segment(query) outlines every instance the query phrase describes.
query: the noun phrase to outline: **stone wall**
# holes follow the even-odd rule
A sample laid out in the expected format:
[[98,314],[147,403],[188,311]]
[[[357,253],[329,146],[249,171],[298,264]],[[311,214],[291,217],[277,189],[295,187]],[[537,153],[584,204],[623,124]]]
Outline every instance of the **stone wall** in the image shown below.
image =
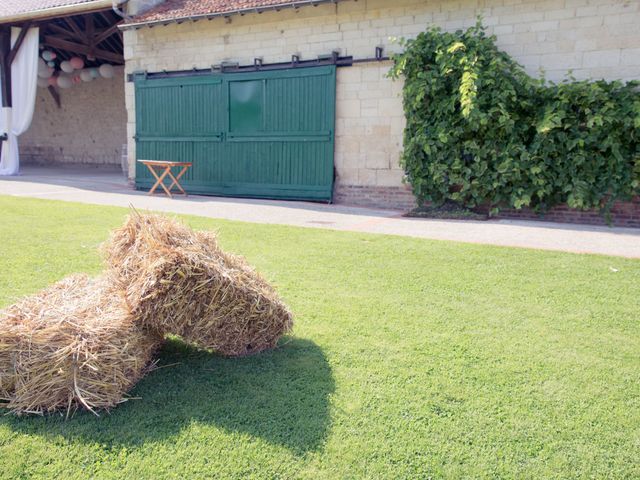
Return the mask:
[[[358,0],[246,15],[125,31],[125,54],[128,72],[205,68],[228,60],[250,65],[255,57],[262,57],[265,63],[289,61],[292,53],[299,53],[303,59],[311,59],[334,50],[359,58],[372,58],[376,46],[384,46],[387,54],[399,48],[390,37],[412,37],[434,23],[450,31],[475,24],[478,14],[497,37],[499,46],[518,60],[534,76],[544,69],[548,79],[561,80],[570,69],[576,78],[638,79],[640,73],[640,0]],[[353,203],[404,208],[411,200],[398,164],[402,140],[403,118],[400,95],[402,84],[384,77],[390,63],[367,63],[339,69],[337,79],[336,154],[336,199]],[[129,158],[135,158],[135,105],[133,84],[127,84]]]
[[336,177],[335,202],[378,207],[403,207],[414,204],[413,197],[407,187],[402,184],[403,174],[399,164],[405,120],[402,104],[399,100],[402,88],[402,82],[392,82],[386,76],[392,62],[370,62],[347,68],[341,68],[337,70],[335,156]]
[[102,165],[121,165],[122,146],[126,143],[126,113],[124,97],[124,68],[116,68],[116,76],[112,79],[98,79],[89,83],[84,83],[65,90],[58,89],[61,99],[61,108],[57,107],[53,98],[46,88],[38,88],[35,111],[32,123],[28,131],[20,137],[20,146],[21,162],[27,164],[79,164]]

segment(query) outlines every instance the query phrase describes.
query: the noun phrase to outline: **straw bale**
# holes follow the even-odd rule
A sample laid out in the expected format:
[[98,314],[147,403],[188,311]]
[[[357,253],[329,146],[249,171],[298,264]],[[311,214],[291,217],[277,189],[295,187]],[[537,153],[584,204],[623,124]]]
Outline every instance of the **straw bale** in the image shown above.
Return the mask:
[[94,412],[98,409],[108,409],[123,401],[125,393],[141,378],[151,364],[154,353],[162,339],[143,330],[132,315],[123,297],[111,288],[104,278],[92,279],[84,275],[73,275],[34,295],[30,296],[0,312],[0,396],[6,403],[0,405],[18,414],[30,413],[41,414],[65,409],[68,415],[80,407]]
[[186,342],[202,348],[214,350],[225,356],[243,356],[274,348],[282,335],[290,331],[293,323],[291,312],[280,299],[272,286],[241,257],[224,252],[219,246],[215,234],[207,232],[194,232],[186,226],[170,218],[154,215],[141,215],[134,211],[122,227],[113,232],[111,238],[103,247],[113,283],[126,292],[126,297],[132,311],[145,327],[159,335],[172,334],[182,337]]

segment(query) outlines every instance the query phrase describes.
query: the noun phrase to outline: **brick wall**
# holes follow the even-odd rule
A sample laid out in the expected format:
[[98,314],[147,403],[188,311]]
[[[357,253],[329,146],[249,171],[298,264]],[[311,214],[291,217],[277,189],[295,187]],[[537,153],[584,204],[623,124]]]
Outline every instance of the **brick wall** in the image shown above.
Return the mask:
[[406,185],[400,186],[380,186],[350,185],[342,183],[337,183],[334,192],[334,202],[351,205],[378,208],[390,209],[408,211],[416,207],[416,202],[415,198],[411,192],[410,187]]
[[[398,47],[390,37],[412,37],[434,23],[449,31],[474,25],[478,14],[497,37],[499,46],[518,60],[534,76],[544,69],[549,80],[561,80],[570,69],[576,78],[638,79],[640,73],[640,0],[360,0],[239,16],[125,31],[125,54],[128,72],[205,68],[223,61],[234,61],[249,65],[259,55],[267,63],[289,61],[293,52],[307,60],[337,49],[343,54],[365,59],[374,55],[375,46],[384,46],[387,53],[397,51]],[[403,117],[400,95],[402,84],[384,77],[390,64],[368,63],[338,70],[337,80],[336,153],[336,200],[354,202],[360,194],[358,203],[380,204],[393,200],[387,193],[394,191],[405,198],[387,206],[396,207],[407,203],[398,161],[402,142]],[[135,107],[133,84],[127,84],[129,158],[135,158]]]
[[[542,215],[537,214],[529,210],[511,210],[509,209],[501,211],[498,218],[507,219],[538,220],[555,222],[572,223],[595,225],[608,225],[606,220],[598,211],[585,211],[570,209],[565,204],[554,208]],[[620,202],[613,206],[611,213],[611,226],[640,228],[640,196],[629,202]]]
[[121,165],[122,146],[126,143],[126,113],[123,88],[124,78],[123,68],[116,68],[116,76],[112,79],[98,79],[89,83],[83,83],[68,89],[58,90],[61,98],[61,108],[57,107],[52,97],[46,88],[38,88],[34,115],[32,123],[28,131],[19,138],[21,162],[27,164],[68,164]]

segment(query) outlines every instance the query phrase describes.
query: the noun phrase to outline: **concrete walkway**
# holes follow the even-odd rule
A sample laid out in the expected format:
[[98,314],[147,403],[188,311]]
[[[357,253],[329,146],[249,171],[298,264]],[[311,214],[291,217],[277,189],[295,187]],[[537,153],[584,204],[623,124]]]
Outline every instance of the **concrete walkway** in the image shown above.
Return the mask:
[[373,209],[309,203],[194,196],[185,199],[179,197],[172,200],[162,196],[150,197],[129,187],[122,174],[115,170],[64,168],[24,168],[21,176],[0,178],[0,194],[125,207],[132,205],[136,208],[240,221],[398,235],[441,240],[586,253],[591,253],[640,258],[640,229],[614,228],[525,221],[501,220],[481,222],[414,219],[403,218],[398,211]]

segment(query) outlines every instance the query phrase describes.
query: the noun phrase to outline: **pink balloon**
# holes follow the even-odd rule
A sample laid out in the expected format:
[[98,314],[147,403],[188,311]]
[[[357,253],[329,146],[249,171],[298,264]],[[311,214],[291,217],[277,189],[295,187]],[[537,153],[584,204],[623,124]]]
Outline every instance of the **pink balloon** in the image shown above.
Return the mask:
[[57,86],[57,77],[53,76],[52,75],[49,79],[48,77],[48,84],[51,86]]
[[73,85],[74,84],[78,84],[82,82],[80,75],[74,75],[72,78]]
[[84,66],[84,61],[79,57],[74,57],[70,59],[71,66],[76,70],[81,70]]

